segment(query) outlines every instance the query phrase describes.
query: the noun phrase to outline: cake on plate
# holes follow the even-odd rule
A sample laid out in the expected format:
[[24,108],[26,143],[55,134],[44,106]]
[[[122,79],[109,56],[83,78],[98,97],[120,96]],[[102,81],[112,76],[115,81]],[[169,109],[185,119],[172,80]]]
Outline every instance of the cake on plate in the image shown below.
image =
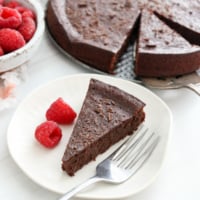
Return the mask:
[[145,114],[143,109],[145,105],[142,101],[128,93],[116,87],[111,85],[95,79],[91,79],[89,85],[84,101],[76,122],[62,159],[62,168],[71,176],[73,176],[77,170],[81,169],[84,165],[95,159],[98,155],[104,152],[111,146],[128,135],[131,135],[145,119]]

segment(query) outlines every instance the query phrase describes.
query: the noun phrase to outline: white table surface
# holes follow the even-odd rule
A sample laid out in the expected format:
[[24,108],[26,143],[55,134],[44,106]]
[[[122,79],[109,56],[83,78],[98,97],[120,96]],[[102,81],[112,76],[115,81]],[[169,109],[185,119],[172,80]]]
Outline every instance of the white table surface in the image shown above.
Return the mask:
[[[158,177],[153,183],[152,185],[140,193],[125,200],[135,199],[140,200],[146,200],[150,199],[159,200],[186,200],[190,199],[195,200],[200,199],[200,115],[200,97],[187,89],[178,89],[180,90],[156,91],[152,91],[165,101],[171,110],[173,115],[173,127],[171,139],[165,162]],[[61,76],[80,73],[90,73],[92,72],[79,66],[59,52],[48,38],[47,33],[45,33],[44,38],[40,47],[31,60],[27,69],[27,79],[18,86],[16,93],[17,103],[10,108],[0,112],[0,198],[2,200],[53,200],[58,199],[59,195],[42,188],[31,180],[20,170],[11,157],[8,152],[6,136],[8,126],[13,114],[21,100],[33,90],[42,84]]]

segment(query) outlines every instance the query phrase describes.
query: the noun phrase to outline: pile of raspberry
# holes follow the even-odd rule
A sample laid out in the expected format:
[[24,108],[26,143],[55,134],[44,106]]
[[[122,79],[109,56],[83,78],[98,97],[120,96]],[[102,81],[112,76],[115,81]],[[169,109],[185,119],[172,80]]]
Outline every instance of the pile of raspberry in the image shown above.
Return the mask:
[[16,1],[10,1],[0,0],[0,56],[11,52],[22,47],[31,39],[35,32],[36,28],[36,20],[35,13],[31,10],[29,8],[25,7],[20,3]]
[[35,137],[38,142],[44,146],[48,148],[52,148],[56,146],[60,141],[62,137],[62,131],[59,125],[68,125],[72,124],[75,119],[77,115],[76,113],[70,105],[63,100],[64,99],[60,97],[52,103],[46,111],[45,115],[47,120],[43,122],[36,127],[35,133]]

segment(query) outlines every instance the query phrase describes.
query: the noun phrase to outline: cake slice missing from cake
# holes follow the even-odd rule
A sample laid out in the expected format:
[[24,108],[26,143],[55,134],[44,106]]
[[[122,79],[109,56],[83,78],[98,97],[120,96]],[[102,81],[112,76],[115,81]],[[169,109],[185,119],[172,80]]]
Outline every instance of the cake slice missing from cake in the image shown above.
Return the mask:
[[140,10],[138,6],[138,1],[130,0],[131,1],[118,0],[106,1],[108,0],[96,1],[90,0],[86,1],[72,0],[74,1],[66,0],[61,1],[59,0],[50,0],[48,4],[46,19],[48,28],[54,39],[61,48],[68,53],[79,60],[105,72],[113,73],[113,71],[118,60],[123,53],[125,48],[128,46],[131,35],[139,17]]
[[143,110],[145,103],[135,97],[116,87],[100,81],[95,79],[91,79],[90,81],[88,90],[80,112],[65,151],[62,160],[62,168],[72,177],[76,171],[80,169],[86,164],[93,160],[100,154],[104,152],[111,146],[116,143],[120,140],[128,135],[131,135],[145,119],[145,114]]

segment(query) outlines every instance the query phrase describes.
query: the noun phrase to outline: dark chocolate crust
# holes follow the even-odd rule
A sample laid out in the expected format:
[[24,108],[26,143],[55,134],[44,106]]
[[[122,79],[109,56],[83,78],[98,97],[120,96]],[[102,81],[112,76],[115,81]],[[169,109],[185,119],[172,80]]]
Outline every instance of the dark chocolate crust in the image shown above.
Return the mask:
[[68,144],[65,151],[62,161],[62,168],[71,176],[73,176],[75,172],[81,168],[90,161],[95,160],[96,156],[104,152],[111,146],[126,136],[132,134],[144,120],[145,116],[143,109],[145,105],[143,102],[131,95],[115,87],[94,79],[91,79],[87,93],[82,107],[75,125],[71,136]]
[[[185,38],[185,43],[191,44],[182,51],[182,46],[176,45],[176,51],[171,52],[170,47],[167,52],[162,50],[166,50],[167,46],[163,47],[158,45],[155,49],[147,52],[136,50],[136,67],[135,72],[137,76],[162,77],[183,75],[197,70],[200,66],[199,49],[192,45],[200,45],[200,5],[199,0],[170,0],[166,1],[160,0],[108,0],[62,0],[50,0],[47,7],[46,18],[47,26],[53,38],[63,50],[77,59],[91,66],[105,72],[111,73],[115,70],[117,61],[123,53],[129,42],[129,40],[133,32],[137,31],[138,26],[136,25],[142,15],[144,10],[149,10],[152,14],[156,16],[172,29],[171,31],[163,32],[161,36],[165,38],[172,34],[169,38],[174,37],[174,41],[181,37]],[[144,27],[155,23],[154,21],[147,24],[141,20],[139,25]],[[178,32],[177,36],[174,32]],[[149,39],[156,39],[154,37]]]

